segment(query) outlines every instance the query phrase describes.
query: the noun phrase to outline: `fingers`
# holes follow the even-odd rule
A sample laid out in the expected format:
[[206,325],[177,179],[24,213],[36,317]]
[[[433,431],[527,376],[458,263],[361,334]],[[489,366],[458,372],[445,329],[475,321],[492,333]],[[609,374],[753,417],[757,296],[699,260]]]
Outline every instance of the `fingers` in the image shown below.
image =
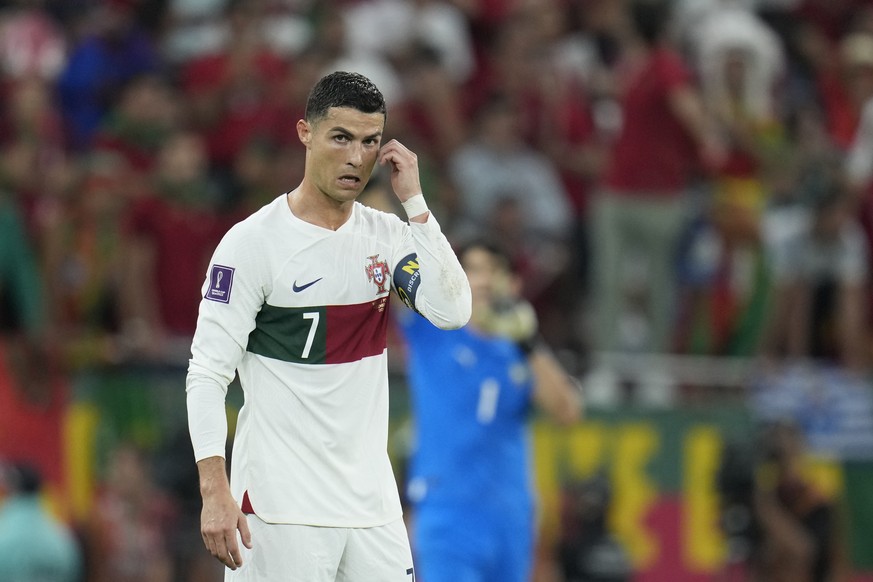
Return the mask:
[[379,162],[383,165],[389,162],[397,164],[405,160],[411,162],[416,161],[417,157],[414,153],[398,141],[395,138],[384,144],[380,150],[380,157]]
[[211,555],[218,557],[221,554],[219,554],[214,541],[212,537],[201,531],[201,535],[205,546]]
[[203,532],[202,535],[205,545],[209,552],[223,564],[232,570],[236,569],[237,565],[234,558],[229,553],[226,536],[220,533],[212,534]]
[[227,567],[234,571],[241,563],[238,547],[233,539],[236,536],[223,536],[219,535],[213,536],[208,536],[204,535],[204,539],[207,548],[211,554]]
[[251,549],[252,547],[251,535],[245,515],[241,511],[238,524],[238,528],[240,532],[242,541],[246,548]]
[[238,543],[237,542],[236,530],[234,530],[225,534],[224,540],[227,551],[225,555],[229,558],[229,562],[225,562],[228,567],[232,570],[234,570],[242,565],[242,558]]
[[392,139],[380,149],[380,165],[390,164],[391,170],[391,184],[396,195],[402,202],[421,192],[417,155],[397,141]]
[[[201,532],[204,543],[210,554],[217,558],[220,562],[232,570],[239,568],[243,564],[242,556],[236,536],[236,527],[231,529],[212,531],[203,531]],[[240,531],[243,537],[245,546],[250,549],[252,547],[251,542],[251,535],[248,529],[247,523],[242,513],[239,522]]]

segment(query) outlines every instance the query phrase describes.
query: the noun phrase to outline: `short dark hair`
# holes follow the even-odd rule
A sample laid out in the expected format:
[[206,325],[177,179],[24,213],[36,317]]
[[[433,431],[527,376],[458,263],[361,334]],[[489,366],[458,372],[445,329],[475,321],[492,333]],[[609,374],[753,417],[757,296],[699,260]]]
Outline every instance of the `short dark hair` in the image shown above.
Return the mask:
[[308,97],[304,116],[307,122],[315,121],[325,116],[331,107],[349,107],[365,113],[379,113],[386,114],[386,105],[383,95],[371,80],[360,74],[351,72],[337,71],[323,77],[314,85]]
[[472,250],[479,249],[486,251],[493,258],[504,268],[511,271],[515,268],[510,254],[504,246],[493,238],[488,236],[477,236],[463,242],[458,248],[456,254],[462,262],[466,254]]

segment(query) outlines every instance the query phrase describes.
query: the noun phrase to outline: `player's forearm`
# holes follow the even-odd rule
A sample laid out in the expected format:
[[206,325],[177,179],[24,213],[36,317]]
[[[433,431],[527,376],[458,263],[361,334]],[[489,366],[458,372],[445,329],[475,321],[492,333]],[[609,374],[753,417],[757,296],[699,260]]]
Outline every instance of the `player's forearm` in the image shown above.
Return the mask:
[[455,254],[440,228],[434,216],[430,216],[426,223],[411,225],[421,273],[421,284],[415,299],[416,309],[436,326],[445,329],[454,329],[462,327],[469,321],[472,310],[472,298],[468,280]]
[[194,451],[195,458],[198,462],[209,457],[224,457],[225,453],[228,427],[225,409],[225,398],[226,388],[217,382],[207,377],[199,375],[195,370],[189,371],[187,382],[187,406],[189,431]]
[[571,425],[580,420],[583,408],[582,397],[573,380],[550,351],[544,348],[537,348],[528,356],[535,383],[534,396],[537,405],[557,422],[563,425]]

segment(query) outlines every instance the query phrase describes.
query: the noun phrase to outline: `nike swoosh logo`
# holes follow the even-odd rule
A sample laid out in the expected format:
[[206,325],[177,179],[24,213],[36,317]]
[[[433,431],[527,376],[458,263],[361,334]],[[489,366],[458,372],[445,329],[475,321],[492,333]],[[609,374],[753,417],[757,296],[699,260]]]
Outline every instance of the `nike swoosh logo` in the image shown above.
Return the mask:
[[315,280],[305,284],[298,286],[295,280],[292,286],[292,290],[296,293],[304,290],[318,282],[324,278],[322,277]]

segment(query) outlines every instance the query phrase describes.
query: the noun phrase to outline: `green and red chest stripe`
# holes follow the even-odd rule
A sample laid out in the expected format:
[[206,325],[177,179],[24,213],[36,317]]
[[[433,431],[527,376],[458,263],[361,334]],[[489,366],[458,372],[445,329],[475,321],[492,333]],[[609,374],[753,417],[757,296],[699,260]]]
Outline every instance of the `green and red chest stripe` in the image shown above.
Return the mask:
[[257,317],[255,329],[249,335],[247,351],[262,356],[287,362],[309,364],[334,364],[354,362],[366,357],[382,354],[386,346],[389,302],[388,295],[362,304],[295,307],[277,307],[265,303]]

